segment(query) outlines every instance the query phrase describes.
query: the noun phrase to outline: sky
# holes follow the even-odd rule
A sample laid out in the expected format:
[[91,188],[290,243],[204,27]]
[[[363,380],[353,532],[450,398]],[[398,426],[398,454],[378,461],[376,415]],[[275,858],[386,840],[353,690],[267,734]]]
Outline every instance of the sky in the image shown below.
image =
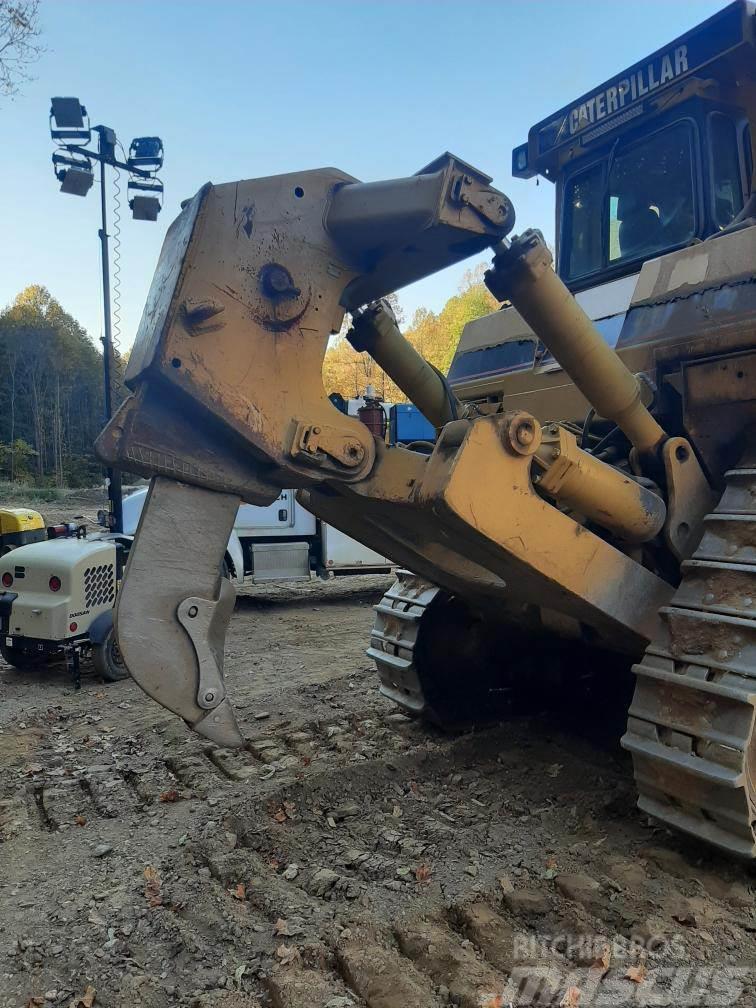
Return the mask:
[[[537,226],[553,241],[554,192],[551,183],[511,179],[511,149],[526,140],[529,127],[708,17],[725,4],[707,0],[361,0],[41,0],[44,54],[33,69],[35,77],[15,100],[0,99],[0,309],[28,284],[43,284],[97,341],[103,332],[99,248],[99,184],[83,199],[61,193],[50,162],[49,99],[54,95],[77,96],[88,109],[92,123],[111,126],[126,147],[134,136],[160,135],[165,145],[165,205],[157,223],[132,220],[124,198],[120,236],[121,346],[132,344],[165,231],[183,201],[208,181],[223,182],[332,165],[365,181],[410,175],[447,149],[489,174],[515,203],[518,230]],[[438,312],[472,263],[458,265],[399,292],[407,319],[420,305]],[[107,193],[111,212],[114,181],[110,174]]]

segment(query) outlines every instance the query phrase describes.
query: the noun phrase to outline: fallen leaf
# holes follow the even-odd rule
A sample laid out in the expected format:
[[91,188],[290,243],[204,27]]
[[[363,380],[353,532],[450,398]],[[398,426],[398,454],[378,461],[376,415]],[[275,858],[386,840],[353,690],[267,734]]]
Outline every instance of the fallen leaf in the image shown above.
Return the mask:
[[287,821],[287,813],[285,808],[283,804],[278,806],[274,812],[273,811],[272,817],[277,823],[282,824]]
[[161,891],[161,882],[159,874],[156,869],[151,866],[146,866],[143,873],[146,881],[145,890],[145,896],[150,907],[155,907],[162,906],[163,901]]
[[574,986],[568,987],[563,998],[560,1003],[560,1008],[578,1008],[581,995],[580,989]]
[[559,775],[563,768],[563,765],[556,763],[549,766],[546,771],[549,777],[555,778]]
[[555,879],[559,873],[559,869],[557,861],[554,856],[549,856],[546,861],[546,868],[542,876],[544,879],[551,880]]
[[289,801],[283,801],[283,809],[285,814],[287,818],[292,819],[296,818],[296,803]]
[[301,758],[301,762],[302,766],[306,767],[310,766],[311,762],[312,762],[312,758],[308,756],[304,756]]
[[276,950],[276,955],[280,960],[283,965],[289,965],[296,961],[300,958],[300,953],[296,946],[286,946],[285,944],[281,944]]
[[37,1008],[37,1006],[41,1006],[45,1004],[46,998],[42,996],[31,996],[28,1000],[23,1008]]
[[594,961],[591,968],[596,969],[601,971],[602,976],[609,970],[611,962],[611,947],[609,943],[605,943],[602,948],[601,952]]
[[272,870],[276,872],[280,869],[281,865],[281,861],[275,858],[270,858],[267,863]]
[[76,815],[73,821],[75,825],[82,827],[86,825],[87,821],[85,817],[81,815]]
[[495,994],[493,995],[483,995],[479,1003],[480,1008],[506,1008],[506,1003],[503,994]]
[[637,984],[642,983],[646,978],[646,969],[645,964],[641,963],[637,965],[629,967],[625,975],[626,978]]
[[181,796],[178,790],[172,789],[164,792],[159,795],[159,802],[164,803],[173,803],[180,800]]
[[84,994],[70,1002],[69,1008],[92,1008],[96,997],[96,989],[90,985],[88,985],[85,990]]
[[431,875],[431,870],[426,864],[421,864],[416,867],[414,872],[416,880],[419,882],[425,882],[429,880]]
[[240,882],[233,888],[228,890],[231,895],[238,900],[242,901],[246,900],[246,887],[244,883]]

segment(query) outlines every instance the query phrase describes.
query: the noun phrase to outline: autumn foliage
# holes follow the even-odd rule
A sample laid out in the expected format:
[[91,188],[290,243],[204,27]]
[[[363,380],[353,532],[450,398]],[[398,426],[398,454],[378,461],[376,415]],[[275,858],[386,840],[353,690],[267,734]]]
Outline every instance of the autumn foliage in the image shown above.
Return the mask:
[[[470,321],[496,310],[500,306],[481,281],[485,263],[465,273],[457,294],[449,299],[438,314],[423,308],[417,310],[408,326],[403,325],[404,321],[395,295],[392,302],[398,320],[405,336],[426,359],[444,373],[448,371],[464,326]],[[327,393],[340,392],[346,399],[362,395],[368,384],[372,385],[386,402],[403,402],[407,398],[375,363],[367,353],[357,353],[346,340],[344,328],[341,334],[333,339],[325,357],[323,371],[324,384]]]

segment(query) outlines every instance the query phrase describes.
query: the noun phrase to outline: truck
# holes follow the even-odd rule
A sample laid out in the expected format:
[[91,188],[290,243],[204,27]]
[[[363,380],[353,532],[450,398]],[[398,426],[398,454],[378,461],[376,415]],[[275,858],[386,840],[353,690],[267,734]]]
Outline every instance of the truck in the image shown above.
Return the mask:
[[[218,570],[240,502],[268,506],[289,486],[312,513],[405,569],[378,606],[370,647],[383,693],[409,714],[449,726],[490,721],[511,691],[561,672],[569,683],[589,669],[611,695],[619,669],[635,670],[636,683],[623,742],[632,755],[640,808],[658,820],[741,858],[756,857],[756,553],[756,209],[752,157],[756,101],[756,6],[737,0],[701,24],[536,124],[514,155],[514,173],[556,185],[556,262],[538,230],[515,231],[514,204],[485,173],[448,152],[408,177],[365,183],[338,169],[320,169],[204,187],[188,201],[167,234],[126,376],[131,394],[96,443],[103,460],[149,476],[152,481],[115,611],[118,639],[133,677],[149,695],[219,746],[244,744],[223,679],[223,643],[234,594]],[[430,367],[402,335],[385,297],[409,283],[486,250],[493,256],[484,281],[503,307],[465,329],[448,376]],[[331,405],[321,385],[322,356],[347,311],[352,314],[351,345],[370,354],[437,430],[431,453],[387,444]],[[253,242],[235,224],[235,207],[257,206]],[[171,530],[179,526],[196,548],[178,562]]]

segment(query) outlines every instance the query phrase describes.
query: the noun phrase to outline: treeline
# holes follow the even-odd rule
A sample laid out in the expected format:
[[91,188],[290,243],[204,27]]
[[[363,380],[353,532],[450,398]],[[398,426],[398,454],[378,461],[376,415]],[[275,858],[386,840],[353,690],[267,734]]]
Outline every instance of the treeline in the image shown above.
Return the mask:
[[79,323],[66,312],[44,287],[36,285],[23,290],[11,305],[0,313],[0,478],[43,485],[70,486],[94,485],[102,479],[102,469],[93,455],[93,441],[102,426],[103,414],[102,356]]
[[[407,328],[395,294],[391,298],[392,306],[404,335],[423,356],[443,373],[447,373],[464,326],[470,321],[496,310],[500,305],[481,281],[485,265],[481,264],[474,270],[467,270],[460,284],[458,294],[449,299],[438,315],[423,308],[418,309]],[[371,385],[386,402],[402,402],[407,398],[378,366],[368,354],[355,351],[343,333],[334,338],[326,354],[323,371],[326,393],[339,392],[346,398],[358,397],[363,394],[367,385]]]

